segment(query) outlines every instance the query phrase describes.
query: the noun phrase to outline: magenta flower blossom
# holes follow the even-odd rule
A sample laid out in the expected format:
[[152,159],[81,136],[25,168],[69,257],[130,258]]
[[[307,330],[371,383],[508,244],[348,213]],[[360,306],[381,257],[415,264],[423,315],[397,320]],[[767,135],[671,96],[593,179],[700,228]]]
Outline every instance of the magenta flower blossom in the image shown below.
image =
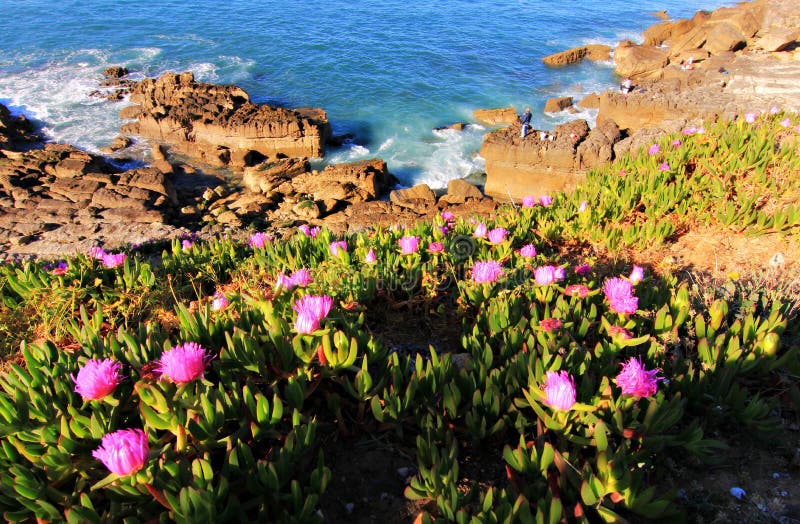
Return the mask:
[[576,391],[573,377],[566,371],[562,371],[557,372],[549,371],[546,374],[544,390],[547,400],[547,404],[556,409],[566,411],[572,408],[576,401]]
[[105,359],[103,360],[93,359],[86,362],[82,368],[78,371],[77,376],[71,377],[75,384],[75,392],[81,395],[84,401],[101,399],[111,394],[115,389],[121,380],[120,372],[122,365],[118,362],[112,359]]
[[149,454],[148,436],[140,429],[123,429],[105,435],[102,439],[100,447],[92,452],[92,456],[101,461],[109,471],[121,476],[128,476],[137,472],[144,466]]
[[638,298],[633,295],[631,282],[625,279],[619,278],[610,278],[605,281],[603,288],[604,293],[610,304],[611,309],[616,312],[622,314],[634,314],[638,308]]
[[290,276],[286,276],[284,273],[280,273],[276,279],[274,287],[275,290],[281,289],[285,289],[288,291],[292,289],[295,285],[295,284]]
[[674,147],[677,148],[681,146],[682,145],[682,141],[680,139],[676,139],[670,144]]
[[539,203],[543,206],[549,206],[552,204],[553,200],[551,196],[547,195],[543,195],[539,197]]
[[105,253],[102,258],[102,262],[105,268],[114,268],[123,265],[126,258],[126,254],[122,253],[116,253],[118,254],[110,253]]
[[698,129],[696,127],[692,126],[693,127],[688,127],[683,130],[683,134],[686,135],[692,135],[696,133],[697,133]]
[[401,254],[406,255],[412,254],[417,252],[419,246],[420,238],[417,236],[406,236],[401,238],[400,238],[398,242],[401,250]]
[[564,280],[564,268],[553,266],[547,266],[542,266],[534,270],[534,279],[537,285],[547,285],[560,280]]
[[553,332],[559,330],[563,326],[563,322],[557,318],[547,318],[539,321],[539,325],[544,331],[549,332]]
[[658,169],[661,171],[668,171],[671,169],[669,164],[665,162],[660,164],[659,163]]
[[496,282],[503,272],[501,263],[490,259],[489,261],[481,261],[475,262],[472,271],[472,280],[476,283],[491,283]]
[[536,204],[536,199],[532,196],[525,196],[522,200],[522,207],[527,208],[531,208],[535,206]]
[[608,327],[608,334],[613,338],[619,338],[622,340],[629,340],[633,337],[633,333],[629,330],[620,326],[612,325]]
[[487,233],[487,228],[485,224],[481,223],[477,225],[473,234],[473,237],[478,238],[482,238],[486,237]]
[[777,106],[774,106],[770,108],[770,114],[773,115],[777,114],[780,110]]
[[290,277],[294,284],[300,287],[305,288],[314,281],[308,269],[302,268],[294,272]]
[[631,357],[628,361],[623,364],[622,369],[615,379],[616,384],[621,388],[623,394],[634,396],[640,398],[653,396],[657,391],[657,385],[659,380],[663,380],[663,377],[658,377],[659,369],[649,370],[645,369],[640,359]]
[[790,127],[791,123],[791,122],[790,118],[787,117],[780,122],[780,124],[783,128],[787,128]]
[[312,238],[316,238],[317,234],[320,232],[321,228],[317,226],[313,227],[309,227],[307,224],[303,224],[298,227],[298,231],[304,235]]
[[183,252],[191,249],[193,245],[192,241],[187,239],[183,239],[181,243],[182,248]]
[[660,150],[660,148],[658,144],[655,144],[651,145],[647,153],[651,156],[658,154]]
[[508,232],[505,228],[493,228],[492,230],[488,231],[487,236],[488,241],[493,244],[499,244],[503,242]]
[[224,309],[230,305],[230,301],[225,295],[220,292],[214,294],[211,304],[211,309],[215,311]]
[[66,261],[60,261],[57,265],[50,270],[51,274],[56,275],[63,275],[67,273],[68,269],[68,265]]
[[101,247],[98,246],[94,246],[89,249],[88,254],[90,258],[99,259],[97,260],[102,260],[106,253],[105,252]]
[[272,237],[263,232],[257,232],[252,234],[248,238],[247,243],[250,247],[254,249],[259,248],[264,248],[267,242],[271,242]]
[[159,360],[157,368],[161,375],[171,381],[177,384],[185,384],[199,378],[203,378],[205,368],[212,357],[210,353],[195,342],[187,342],[164,352]]
[[431,253],[440,253],[444,252],[445,248],[443,244],[440,242],[431,242],[428,246],[428,251]]
[[534,244],[528,244],[520,248],[519,252],[521,256],[527,258],[531,258],[535,257],[537,253]]
[[570,296],[576,296],[582,299],[588,296],[590,292],[589,288],[587,286],[580,284],[573,284],[564,289],[564,294]]
[[642,281],[644,277],[644,269],[638,265],[634,265],[631,273],[628,278],[631,283],[635,285]]
[[579,206],[578,212],[583,213],[587,208],[588,202],[586,201],[582,201]]
[[292,308],[298,313],[295,323],[295,329],[298,333],[305,334],[310,334],[319,329],[321,320],[327,316],[331,309],[333,304],[333,299],[329,296],[306,295],[297,300]]
[[346,241],[334,241],[329,244],[329,249],[331,254],[336,257],[340,257],[340,252],[347,252],[348,248]]
[[591,274],[592,268],[589,264],[582,264],[580,265],[579,265],[574,268],[574,272],[579,275],[584,276]]
[[752,113],[745,113],[744,118],[745,122],[752,124],[756,121],[758,115],[755,113],[750,112]]
[[454,219],[454,215],[452,212],[448,211],[442,211],[441,213],[441,217],[444,221],[449,222],[453,220]]
[[370,249],[365,256],[364,261],[365,263],[369,264],[373,264],[377,262],[377,258],[374,249]]
[[438,226],[438,227],[440,231],[443,235],[447,235],[449,233],[450,229],[446,226]]
[[696,133],[699,134],[704,134],[705,132],[705,128],[702,126],[701,126],[697,128]]

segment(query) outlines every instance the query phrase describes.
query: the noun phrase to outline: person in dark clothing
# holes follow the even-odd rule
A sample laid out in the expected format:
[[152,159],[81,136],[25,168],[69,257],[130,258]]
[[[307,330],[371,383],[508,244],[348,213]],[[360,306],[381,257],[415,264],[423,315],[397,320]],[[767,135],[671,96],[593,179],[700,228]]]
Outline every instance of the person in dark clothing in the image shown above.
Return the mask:
[[520,123],[522,124],[521,137],[523,138],[527,135],[529,128],[530,130],[531,124],[530,126],[532,115],[529,106],[520,117]]

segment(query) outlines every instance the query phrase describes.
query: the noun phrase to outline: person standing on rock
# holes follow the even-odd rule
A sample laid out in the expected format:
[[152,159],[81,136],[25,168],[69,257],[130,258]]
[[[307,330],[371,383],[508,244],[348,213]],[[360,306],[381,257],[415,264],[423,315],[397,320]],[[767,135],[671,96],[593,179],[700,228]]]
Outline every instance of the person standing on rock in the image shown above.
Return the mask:
[[521,138],[525,138],[531,125],[530,124],[532,116],[531,111],[529,107],[527,107],[524,112],[520,118],[520,122],[522,126],[521,133]]

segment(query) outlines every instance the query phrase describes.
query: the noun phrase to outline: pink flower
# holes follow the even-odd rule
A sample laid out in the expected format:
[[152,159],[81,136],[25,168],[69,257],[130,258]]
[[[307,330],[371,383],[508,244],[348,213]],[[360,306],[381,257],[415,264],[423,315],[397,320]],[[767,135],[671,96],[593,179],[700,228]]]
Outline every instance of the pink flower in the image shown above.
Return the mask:
[[663,377],[656,377],[660,369],[650,370],[646,370],[643,365],[640,359],[631,357],[628,361],[623,364],[622,369],[615,379],[616,384],[621,388],[623,394],[634,396],[640,398],[653,396],[657,391],[657,385],[659,380],[663,380]]
[[264,232],[257,232],[252,234],[248,238],[247,243],[250,247],[254,249],[259,248],[264,248],[267,242],[269,242],[273,239]]
[[377,262],[377,258],[374,249],[370,249],[365,256],[364,261],[365,263],[369,264],[373,264]]
[[661,171],[668,171],[671,169],[669,164],[665,162],[659,165],[658,168]]
[[755,113],[745,113],[744,118],[745,122],[752,124],[756,121],[758,115]]
[[102,262],[105,268],[114,268],[123,265],[126,258],[126,254],[122,253],[115,254],[111,253],[105,253],[102,258]]
[[542,266],[534,270],[534,279],[537,285],[547,285],[560,280],[563,280],[564,276],[564,269],[560,267],[551,266]]
[[537,253],[534,244],[528,244],[524,246],[519,250],[520,255],[526,258],[531,258],[535,257]]
[[525,208],[531,208],[535,206],[536,204],[536,199],[532,196],[525,196],[522,200],[522,206]]
[[400,238],[398,242],[401,250],[401,254],[407,255],[412,254],[417,252],[420,240],[419,236],[407,236]]
[[791,123],[791,122],[790,118],[787,117],[780,122],[780,125],[785,128],[786,128],[790,127]]
[[677,148],[681,146],[682,144],[681,140],[680,139],[676,139],[670,144],[674,147]]
[[295,329],[298,333],[305,334],[310,334],[319,329],[321,320],[327,316],[332,307],[333,301],[332,297],[325,295],[321,296],[313,295],[306,295],[297,300],[292,308],[298,313],[295,323]]
[[472,280],[476,283],[487,283],[496,282],[502,274],[502,265],[496,261],[490,260],[488,261],[481,261],[475,262],[472,271]]
[[475,230],[473,234],[473,237],[478,238],[482,238],[486,237],[487,233],[487,227],[482,223],[481,223],[477,225]]
[[551,196],[547,195],[543,195],[539,197],[539,203],[543,206],[549,206],[552,204],[553,200]]
[[778,107],[774,106],[770,108],[770,114],[773,115],[777,114],[780,110]]
[[604,293],[610,304],[611,309],[616,312],[622,314],[634,314],[638,308],[638,298],[632,295],[632,285],[630,281],[620,278],[610,278],[605,281],[603,288]]
[[331,254],[336,257],[340,257],[340,252],[347,252],[348,248],[346,241],[334,241],[329,244],[329,249]]
[[633,333],[629,330],[620,326],[612,325],[608,327],[608,334],[613,338],[619,338],[622,340],[628,340],[633,338]]
[[561,371],[557,372],[551,371],[546,372],[546,377],[544,389],[548,405],[556,409],[565,411],[570,409],[575,404],[576,398],[576,393],[574,380],[567,371]]
[[490,243],[495,244],[499,244],[503,242],[508,232],[505,228],[494,228],[487,233],[487,238]]
[[644,276],[644,270],[641,266],[634,265],[631,273],[628,278],[632,284],[636,285],[643,280]]
[[192,241],[187,239],[183,239],[181,243],[183,252],[191,249],[193,245]]
[[452,212],[448,211],[442,211],[441,213],[441,217],[444,221],[449,222],[453,220],[454,219],[454,215]]
[[161,357],[158,363],[158,371],[166,378],[177,384],[186,384],[198,378],[203,378],[205,368],[212,357],[209,352],[194,342],[187,342],[164,352]]
[[440,242],[431,242],[428,246],[428,251],[431,253],[441,253],[445,251],[444,245]]
[[704,134],[705,132],[705,128],[702,126],[700,126],[696,131],[697,134]]
[[110,359],[99,360],[93,359],[86,362],[84,366],[79,370],[77,376],[71,376],[76,385],[74,391],[82,396],[84,401],[91,400],[99,400],[111,394],[115,390],[121,379],[120,372],[122,365],[117,361]]
[[583,276],[591,274],[592,268],[589,264],[582,264],[575,267],[574,270],[575,273]]
[[276,279],[274,287],[275,290],[285,288],[287,291],[292,289],[295,285],[295,284],[291,277],[287,276],[283,273],[280,273]]
[[313,282],[313,278],[312,278],[308,269],[302,268],[294,272],[290,277],[294,284],[300,287],[304,288]]
[[557,318],[547,318],[539,321],[539,325],[543,330],[547,332],[551,332],[559,330],[563,326],[563,322]]
[[660,148],[658,144],[654,144],[652,145],[651,145],[648,152],[650,156],[652,156],[658,154],[660,150]]
[[97,260],[102,260],[105,254],[104,250],[98,246],[94,246],[89,249],[88,254],[90,258],[99,259]]
[[216,311],[224,309],[230,305],[230,301],[226,298],[224,294],[218,292],[214,294],[211,305],[212,310]]
[[588,205],[587,201],[582,201],[579,206],[578,212],[582,213],[587,209],[587,205]]
[[304,235],[312,238],[316,238],[317,234],[322,230],[318,226],[311,228],[307,224],[303,224],[298,227],[298,231]]
[[796,128],[796,132],[799,133],[800,133],[800,123]]
[[691,135],[697,133],[697,128],[692,126],[693,127],[688,127],[683,130],[683,134],[686,135]]
[[60,261],[55,267],[50,270],[51,274],[56,275],[62,275],[66,274],[68,270],[68,266],[67,262],[63,261]]
[[570,296],[576,296],[582,299],[588,296],[590,292],[589,288],[587,286],[580,284],[573,284],[564,289],[564,294]]
[[449,232],[450,231],[448,227],[446,226],[438,226],[440,231],[443,235],[447,235]]
[[100,447],[93,452],[92,456],[101,461],[111,472],[121,476],[128,476],[140,470],[146,462],[149,452],[148,438],[142,429],[124,429],[107,434],[102,438]]

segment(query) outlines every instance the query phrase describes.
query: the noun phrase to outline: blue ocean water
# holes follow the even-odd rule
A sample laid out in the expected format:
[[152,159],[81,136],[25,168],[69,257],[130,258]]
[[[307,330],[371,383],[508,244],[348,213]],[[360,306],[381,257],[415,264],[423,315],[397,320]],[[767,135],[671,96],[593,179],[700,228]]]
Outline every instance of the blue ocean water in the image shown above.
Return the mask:
[[[472,122],[473,109],[512,106],[533,108],[535,127],[547,128],[575,116],[542,114],[545,99],[555,96],[577,96],[616,84],[612,63],[588,63],[553,70],[540,63],[543,56],[590,42],[613,44],[624,38],[638,40],[643,29],[659,21],[650,13],[665,8],[674,19],[692,16],[695,11],[726,5],[719,0],[695,0],[551,2],[540,0],[430,0],[423,2],[380,0],[347,3],[328,0],[281,2],[273,0],[252,1],[174,0],[123,3],[118,0],[0,0],[0,99],[13,110],[42,121],[50,138],[94,151],[110,143],[118,133],[120,104],[88,96],[110,65],[125,65],[138,77],[156,76],[165,71],[192,71],[199,81],[242,85],[254,101],[294,107],[313,106],[325,108],[336,134],[353,133],[354,139],[338,150],[329,151],[324,161],[336,162],[381,156],[404,185],[425,182],[435,188],[483,169],[477,153],[486,129]],[[471,122],[464,132],[434,130],[455,122]]]

